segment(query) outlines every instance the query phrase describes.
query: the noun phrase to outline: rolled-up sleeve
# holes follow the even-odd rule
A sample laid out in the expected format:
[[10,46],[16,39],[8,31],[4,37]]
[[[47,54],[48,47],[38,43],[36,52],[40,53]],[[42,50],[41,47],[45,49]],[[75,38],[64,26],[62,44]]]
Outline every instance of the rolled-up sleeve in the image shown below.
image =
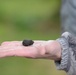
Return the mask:
[[69,57],[69,45],[66,38],[63,37],[56,40],[60,43],[62,50],[61,57],[61,61],[55,61],[57,68],[57,69],[66,70],[67,70],[67,68]]
[[59,61],[55,61],[55,62],[57,69],[66,71],[68,74],[69,75],[76,75],[76,37],[71,35],[69,32],[64,32],[61,36],[61,37],[56,40],[60,43],[61,47],[61,60]]

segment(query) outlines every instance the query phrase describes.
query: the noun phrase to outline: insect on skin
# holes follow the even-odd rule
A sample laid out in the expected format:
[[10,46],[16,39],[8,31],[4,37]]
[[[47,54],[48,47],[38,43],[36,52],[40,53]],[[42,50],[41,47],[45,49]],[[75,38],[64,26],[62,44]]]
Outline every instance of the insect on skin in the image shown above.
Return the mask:
[[23,40],[22,45],[24,46],[28,46],[33,45],[34,41],[32,40]]

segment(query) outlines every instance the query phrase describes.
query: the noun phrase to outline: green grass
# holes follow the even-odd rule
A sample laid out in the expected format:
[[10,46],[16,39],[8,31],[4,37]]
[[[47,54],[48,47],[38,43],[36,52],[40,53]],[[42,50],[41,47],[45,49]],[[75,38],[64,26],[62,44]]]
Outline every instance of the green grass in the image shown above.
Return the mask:
[[[60,5],[60,0],[30,0],[15,0],[11,1],[7,0],[2,0],[4,1],[0,1],[0,43],[1,43],[5,41],[21,40],[25,39],[42,40],[50,40],[57,39],[60,35],[60,31],[58,14]],[[49,60],[39,60],[29,59],[18,57],[10,57],[6,58],[1,58],[0,61],[0,75],[65,75],[65,73],[61,71],[56,70],[56,67],[53,61]]]

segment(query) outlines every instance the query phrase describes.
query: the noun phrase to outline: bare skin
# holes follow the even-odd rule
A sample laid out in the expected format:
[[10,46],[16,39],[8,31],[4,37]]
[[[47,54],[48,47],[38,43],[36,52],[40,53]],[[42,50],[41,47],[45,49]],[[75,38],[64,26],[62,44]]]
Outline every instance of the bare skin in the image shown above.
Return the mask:
[[59,43],[57,41],[53,40],[45,41],[40,41],[36,40],[33,42],[36,42],[32,45],[27,47],[28,46],[23,46],[22,43],[22,41],[17,41],[3,42],[0,47],[0,58],[10,56],[18,56],[27,58],[40,59],[46,59],[59,60],[61,59],[61,47]]

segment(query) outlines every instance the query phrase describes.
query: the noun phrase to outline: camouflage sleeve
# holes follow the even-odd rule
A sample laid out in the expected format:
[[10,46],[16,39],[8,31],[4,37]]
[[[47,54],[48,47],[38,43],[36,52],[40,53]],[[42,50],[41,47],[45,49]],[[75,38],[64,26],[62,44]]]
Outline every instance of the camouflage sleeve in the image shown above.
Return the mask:
[[76,73],[76,37],[72,35],[68,32],[64,32],[60,38],[56,40],[60,43],[62,50],[61,57],[61,61],[55,61],[55,63],[57,67],[57,69],[66,71],[68,75],[75,75]]

